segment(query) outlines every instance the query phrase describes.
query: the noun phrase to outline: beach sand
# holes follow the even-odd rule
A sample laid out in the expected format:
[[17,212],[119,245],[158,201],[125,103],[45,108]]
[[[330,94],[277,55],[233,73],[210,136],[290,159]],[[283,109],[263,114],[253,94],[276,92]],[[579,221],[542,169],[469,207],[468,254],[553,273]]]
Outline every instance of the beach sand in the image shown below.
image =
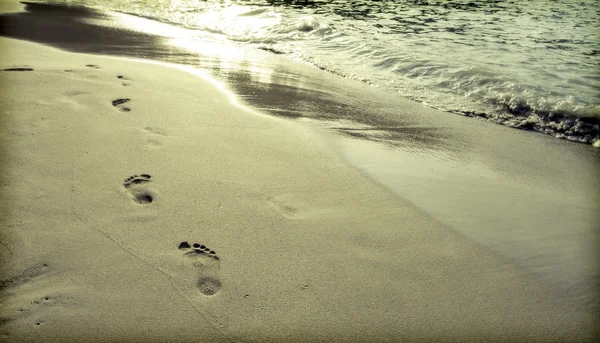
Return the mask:
[[485,249],[459,235],[351,167],[309,127],[250,111],[234,103],[231,96],[212,80],[178,67],[65,52],[33,43],[1,38],[0,81],[1,85],[2,209],[1,246],[2,262],[0,336],[5,342],[223,342],[544,341],[591,341],[594,316],[572,304],[567,297]]

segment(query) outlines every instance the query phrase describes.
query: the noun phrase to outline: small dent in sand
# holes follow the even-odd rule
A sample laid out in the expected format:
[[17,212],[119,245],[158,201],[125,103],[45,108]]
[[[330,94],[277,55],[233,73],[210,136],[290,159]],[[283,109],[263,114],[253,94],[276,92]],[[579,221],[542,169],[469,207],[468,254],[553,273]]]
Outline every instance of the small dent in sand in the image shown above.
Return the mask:
[[84,66],[97,69],[101,68],[97,65],[95,64],[94,64],[87,64]]
[[198,287],[201,293],[205,295],[210,296],[216,294],[221,288],[221,282],[217,279],[210,277],[201,277],[198,282]]
[[152,202],[153,201],[153,197],[149,194],[141,194],[135,197],[136,202],[137,202],[141,204],[148,204]]

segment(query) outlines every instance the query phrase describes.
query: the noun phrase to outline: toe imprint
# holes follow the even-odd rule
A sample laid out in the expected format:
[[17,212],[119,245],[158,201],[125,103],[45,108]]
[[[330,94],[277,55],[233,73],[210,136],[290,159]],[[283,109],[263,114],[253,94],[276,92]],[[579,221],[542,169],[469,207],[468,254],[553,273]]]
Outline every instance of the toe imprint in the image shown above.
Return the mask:
[[179,249],[187,249],[191,248],[188,242],[186,241],[182,242],[181,242],[178,248]]
[[193,243],[191,247],[187,241],[184,241],[179,244],[178,249],[185,250],[187,250],[186,255],[192,255],[201,254],[213,259],[217,260],[221,259],[217,256],[216,252],[210,249],[204,245],[202,244],[197,243]]
[[150,182],[150,180],[151,176],[147,174],[141,174],[139,175],[134,175],[124,180],[124,187],[127,188],[131,187],[133,185],[141,184],[145,183]]

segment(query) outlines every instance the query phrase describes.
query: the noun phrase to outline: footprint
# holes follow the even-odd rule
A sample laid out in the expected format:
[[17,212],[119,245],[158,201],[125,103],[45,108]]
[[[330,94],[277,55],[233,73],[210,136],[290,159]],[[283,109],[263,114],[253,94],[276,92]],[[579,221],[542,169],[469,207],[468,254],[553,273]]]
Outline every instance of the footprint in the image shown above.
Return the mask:
[[21,285],[31,280],[46,274],[50,271],[48,264],[44,263],[34,265],[27,268],[20,273],[16,275],[4,279],[0,279],[0,291],[4,291],[5,289]]
[[85,95],[90,93],[87,92],[74,90],[72,91],[68,91],[63,93],[63,95],[71,97],[81,95]]
[[194,267],[198,268],[200,274],[196,284],[199,290],[203,295],[210,296],[214,295],[219,292],[222,287],[222,285],[217,275],[217,273],[220,268],[220,259],[217,255],[216,252],[199,243],[193,243],[192,246],[186,241],[180,243],[178,248],[186,253],[182,255],[192,260]]
[[286,201],[282,199],[277,199],[273,197],[270,196],[266,198],[266,199],[269,204],[276,209],[286,218],[291,219],[295,219],[298,213],[298,208],[294,206]]
[[3,71],[32,71],[35,69],[29,68],[6,68],[8,69],[3,69]]
[[166,135],[166,131],[159,128],[150,127],[146,127],[141,131],[144,133],[143,137],[145,145],[152,148],[158,148],[162,146]]
[[112,103],[113,106],[118,108],[125,112],[129,112],[131,109],[127,107],[123,106],[119,106],[130,101],[132,99],[126,98],[118,98],[120,99],[113,100]]
[[133,197],[134,201],[140,204],[148,204],[152,203],[154,197],[151,192],[146,189],[145,184],[149,183],[151,176],[147,174],[142,174],[138,175],[134,175],[124,180],[124,184],[123,185],[126,189]]
[[121,98],[112,101],[112,105],[116,107],[117,106],[125,103],[131,100],[132,99],[126,98]]
[[[122,75],[117,75],[117,78],[124,81],[129,81],[131,80],[126,77]],[[121,82],[122,86],[131,86],[131,82]]]

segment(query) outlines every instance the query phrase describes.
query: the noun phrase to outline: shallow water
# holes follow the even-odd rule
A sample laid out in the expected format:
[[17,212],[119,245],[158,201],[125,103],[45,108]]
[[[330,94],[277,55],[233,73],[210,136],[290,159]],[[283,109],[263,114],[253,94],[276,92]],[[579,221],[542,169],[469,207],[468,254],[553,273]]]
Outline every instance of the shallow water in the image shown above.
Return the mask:
[[480,117],[512,127],[534,130],[580,142],[600,144],[600,54],[600,41],[596,24],[600,21],[600,3],[593,0],[519,1],[415,0],[393,1],[269,1],[265,0],[233,1],[219,0],[193,1],[70,0],[57,2],[80,4],[157,20],[194,30],[186,44],[201,40],[224,40],[258,48],[308,63],[324,70],[379,87],[397,95],[422,102],[432,107],[468,116]]

